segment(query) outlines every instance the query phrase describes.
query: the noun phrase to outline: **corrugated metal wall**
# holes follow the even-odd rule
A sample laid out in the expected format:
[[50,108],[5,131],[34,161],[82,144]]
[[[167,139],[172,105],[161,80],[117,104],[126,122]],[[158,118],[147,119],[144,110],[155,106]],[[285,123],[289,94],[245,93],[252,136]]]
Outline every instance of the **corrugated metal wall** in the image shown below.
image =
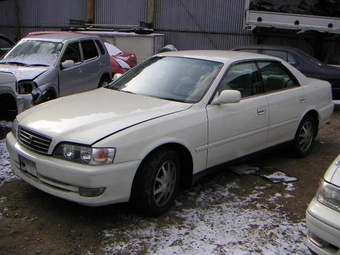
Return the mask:
[[0,1],[0,32],[7,35],[13,39],[18,39],[24,37],[31,31],[44,30],[53,30],[68,27],[70,19],[78,20],[82,20],[86,19],[87,10],[86,7],[86,0],[30,0],[6,0],[4,1]]
[[[179,50],[192,49],[229,49],[241,45],[253,43],[284,45],[297,47],[313,55],[315,39],[315,33],[297,34],[293,31],[272,31],[263,33],[263,29],[248,31],[243,29],[243,22],[245,14],[245,0],[154,0],[155,5],[153,19],[153,26],[155,31],[165,34],[165,43],[175,45]],[[87,0],[1,0],[0,5],[0,33],[6,34],[13,39],[19,39],[31,31],[59,29],[69,27],[69,20],[87,20]],[[95,18],[94,23],[99,24],[126,25],[137,25],[141,21],[147,21],[149,0],[95,0]],[[324,47],[324,56],[336,54],[340,52],[339,36],[325,36]],[[274,5],[287,2],[282,0],[273,0]],[[307,0],[307,4],[315,4],[318,0]],[[293,0],[288,2],[299,4],[299,0]]]
[[146,21],[147,10],[147,6],[148,0],[124,1],[126,0],[97,0],[95,6],[96,6],[95,19],[95,23],[100,24],[104,24],[127,25],[138,25],[140,21]]
[[236,45],[249,43],[251,39],[251,33],[243,29],[244,5],[244,1],[208,0],[177,0],[169,1],[156,1],[156,5],[154,19],[155,29],[165,34],[167,42],[175,45],[180,49],[228,49]]

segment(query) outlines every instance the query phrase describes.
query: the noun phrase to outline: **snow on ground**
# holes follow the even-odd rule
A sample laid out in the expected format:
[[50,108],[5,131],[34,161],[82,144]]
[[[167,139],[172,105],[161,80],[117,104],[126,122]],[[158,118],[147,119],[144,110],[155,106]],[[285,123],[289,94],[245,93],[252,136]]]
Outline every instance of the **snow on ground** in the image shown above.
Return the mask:
[[[255,191],[250,197],[244,198],[236,197],[231,190],[239,187],[235,182],[224,186],[216,187],[206,190],[198,187],[192,192],[186,195],[199,206],[193,209],[180,209],[180,203],[172,210],[168,219],[168,224],[164,224],[164,218],[160,225],[157,219],[146,219],[127,216],[124,220],[128,223],[124,229],[120,228],[105,230],[102,243],[106,254],[162,254],[166,255],[181,254],[193,255],[200,254],[230,254],[237,255],[260,254],[270,255],[275,254],[308,254],[305,242],[305,235],[306,227],[305,222],[293,223],[288,221],[280,212],[280,207],[273,211],[266,208],[264,204],[259,203],[257,209],[248,209],[246,204],[261,196],[261,191]],[[275,198],[270,198],[268,203],[275,203]],[[227,201],[220,203],[221,199]]]
[[[239,188],[237,182],[221,185],[213,182],[203,188],[198,185],[191,191],[183,195],[193,203],[197,205],[194,209],[188,209],[178,202],[167,218],[160,221],[156,218],[146,218],[138,217],[132,214],[123,217],[126,223],[124,228],[102,230],[102,246],[105,254],[153,254],[172,255],[179,254],[194,255],[231,254],[235,255],[258,254],[270,255],[275,254],[309,254],[305,242],[306,225],[304,221],[296,223],[289,221],[282,213],[279,206],[275,209],[268,209],[268,204],[276,204],[277,199],[284,197],[293,199],[289,192],[294,190],[294,183],[285,184],[284,194],[277,193],[271,197],[264,199],[262,195],[266,186],[256,187],[252,194],[246,197],[240,197],[233,194],[233,190]],[[13,173],[9,161],[9,156],[3,138],[0,142],[0,188],[8,182],[18,179]],[[256,169],[248,170],[242,174],[252,174]],[[255,208],[249,208],[249,203],[257,204]],[[11,125],[0,121],[0,129],[4,125]],[[0,198],[0,203],[4,202],[7,198]],[[88,255],[92,254],[89,250]]]

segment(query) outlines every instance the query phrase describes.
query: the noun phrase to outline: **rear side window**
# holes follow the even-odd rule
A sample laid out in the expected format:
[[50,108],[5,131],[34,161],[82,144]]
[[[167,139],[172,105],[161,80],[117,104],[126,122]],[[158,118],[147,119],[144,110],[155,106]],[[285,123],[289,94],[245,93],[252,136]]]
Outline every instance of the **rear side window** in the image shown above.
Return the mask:
[[95,40],[96,43],[101,53],[101,55],[105,55],[105,51],[103,45],[99,40]]
[[279,62],[271,61],[264,61],[262,62],[258,62],[258,64],[264,85],[265,92],[270,92],[277,91],[285,89],[287,89],[299,86],[299,84],[297,80],[294,75],[292,75],[288,69]]
[[91,59],[95,58],[99,56],[99,54],[97,50],[97,48],[93,40],[84,40],[80,42],[83,50],[84,58],[85,61]]

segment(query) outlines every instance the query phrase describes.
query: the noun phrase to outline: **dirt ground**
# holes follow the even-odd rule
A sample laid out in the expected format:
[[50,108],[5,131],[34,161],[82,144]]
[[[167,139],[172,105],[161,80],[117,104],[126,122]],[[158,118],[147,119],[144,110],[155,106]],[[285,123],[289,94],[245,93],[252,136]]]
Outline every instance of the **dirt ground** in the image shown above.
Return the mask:
[[[96,208],[85,207],[53,197],[38,190],[20,180],[4,184],[0,189],[0,212],[3,217],[0,221],[0,255],[27,254],[88,254],[89,249],[92,254],[102,254],[101,245],[102,240],[101,230],[119,226],[124,228],[124,218],[117,215],[132,215],[136,217],[141,217],[130,210],[128,204],[115,205]],[[325,126],[319,133],[312,153],[307,157],[300,159],[292,158],[285,148],[280,148],[255,158],[245,163],[249,165],[260,167],[260,173],[271,172],[276,169],[284,171],[287,175],[297,177],[298,181],[294,183],[295,189],[291,193],[296,199],[279,199],[284,211],[293,222],[298,222],[305,218],[305,211],[317,188],[320,179],[329,165],[340,152],[340,110],[338,107],[332,117],[331,124]],[[224,178],[217,178],[213,175],[202,178],[197,185],[203,189],[207,188],[204,183],[213,181],[221,183],[237,180],[241,188],[234,191],[243,194],[250,194],[256,186],[269,184],[267,180],[256,175],[239,175],[230,171],[223,171]],[[263,191],[265,196],[271,196],[282,190],[282,186],[271,184]],[[178,199],[185,207],[196,208],[193,204],[186,200],[185,191],[180,194]],[[170,215],[166,214],[157,220],[161,221]],[[256,206],[255,202],[248,207]]]

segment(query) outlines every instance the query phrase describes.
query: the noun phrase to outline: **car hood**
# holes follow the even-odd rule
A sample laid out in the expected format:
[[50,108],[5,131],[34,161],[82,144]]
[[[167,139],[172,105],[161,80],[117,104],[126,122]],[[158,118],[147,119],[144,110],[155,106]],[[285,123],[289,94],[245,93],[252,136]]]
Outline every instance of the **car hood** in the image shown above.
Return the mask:
[[340,154],[333,162],[328,169],[325,174],[324,179],[328,182],[332,183],[337,186],[340,187]]
[[190,108],[192,104],[175,102],[133,94],[102,88],[92,91],[73,95],[50,101],[27,110],[21,114],[17,116],[20,124],[31,130],[53,138],[54,142],[69,141],[85,144],[92,144],[106,136],[115,133],[143,122]]
[[25,80],[34,80],[35,78],[43,73],[49,69],[49,67],[31,67],[14,65],[4,64],[0,64],[0,71],[10,72],[13,73],[16,77],[18,81]]

